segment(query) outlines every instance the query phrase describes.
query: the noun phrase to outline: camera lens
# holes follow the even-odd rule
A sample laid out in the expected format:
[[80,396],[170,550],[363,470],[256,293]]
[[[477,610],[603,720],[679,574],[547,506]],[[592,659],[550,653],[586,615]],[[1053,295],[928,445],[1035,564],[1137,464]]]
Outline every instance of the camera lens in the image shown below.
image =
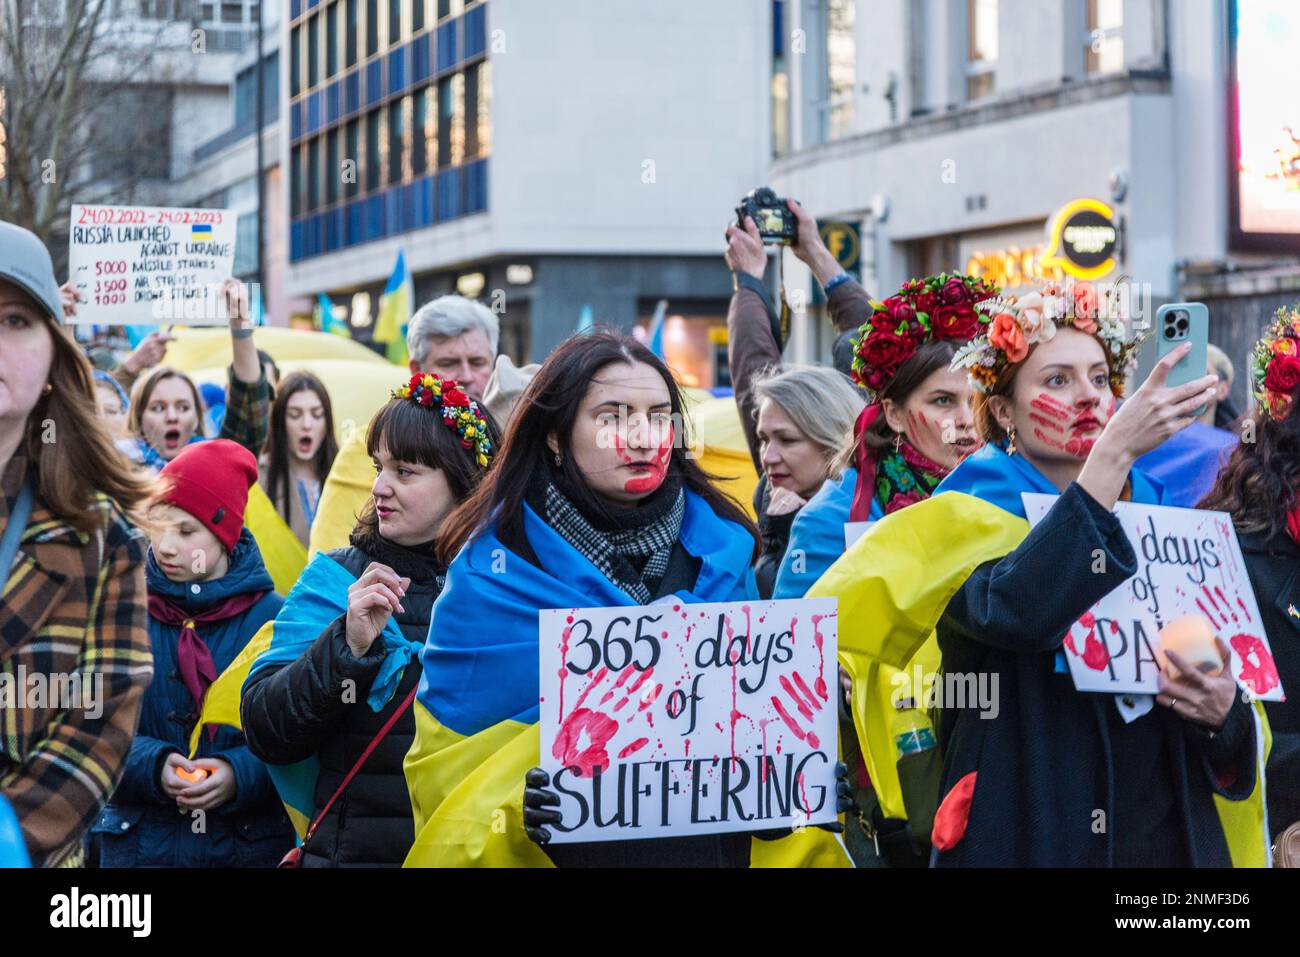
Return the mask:
[[1186,333],[1189,327],[1189,321],[1185,318],[1180,318],[1177,322],[1177,327],[1180,333]]

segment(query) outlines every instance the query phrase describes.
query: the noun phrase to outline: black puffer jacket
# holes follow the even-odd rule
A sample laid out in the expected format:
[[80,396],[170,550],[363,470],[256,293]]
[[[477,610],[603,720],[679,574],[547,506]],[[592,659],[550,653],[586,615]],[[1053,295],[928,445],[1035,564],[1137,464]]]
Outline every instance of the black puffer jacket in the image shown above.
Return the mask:
[[[376,641],[364,658],[353,657],[346,643],[343,616],[327,624],[306,654],[290,665],[260,673],[244,691],[241,708],[244,732],[252,753],[270,764],[289,764],[317,754],[322,767],[315,789],[313,816],[322,808],[382,726],[419,680],[421,668],[417,657],[407,665],[398,689],[386,707],[376,714],[365,701],[386,652],[382,641]],[[408,708],[335,803],[304,851],[303,866],[400,866],[415,838],[412,811],[402,763],[414,739],[414,713]],[[431,545],[407,550],[376,535],[354,533],[351,546],[328,553],[358,578],[372,561],[379,561],[412,580],[395,620],[407,640],[423,641],[427,635],[432,607],[445,582],[444,570],[435,565]],[[355,681],[355,703],[345,703],[342,688],[346,679]]]

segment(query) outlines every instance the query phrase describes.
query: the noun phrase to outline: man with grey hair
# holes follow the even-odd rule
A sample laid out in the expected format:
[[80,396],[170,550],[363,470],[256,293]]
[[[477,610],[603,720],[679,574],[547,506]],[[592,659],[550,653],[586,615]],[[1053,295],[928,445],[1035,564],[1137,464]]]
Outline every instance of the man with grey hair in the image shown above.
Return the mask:
[[410,371],[415,372],[432,372],[443,378],[453,379],[473,398],[481,401],[484,397],[497,353],[499,340],[499,322],[497,316],[481,303],[454,294],[440,297],[422,306],[409,321],[407,339]]

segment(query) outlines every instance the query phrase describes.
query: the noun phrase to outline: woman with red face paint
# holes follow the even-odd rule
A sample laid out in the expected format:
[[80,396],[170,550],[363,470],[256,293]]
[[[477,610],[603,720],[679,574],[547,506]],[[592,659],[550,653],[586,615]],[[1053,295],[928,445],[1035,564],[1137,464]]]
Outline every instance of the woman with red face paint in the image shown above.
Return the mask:
[[[738,506],[714,487],[688,452],[680,391],[665,365],[630,336],[594,334],[571,337],[550,355],[521,397],[493,469],[474,495],[447,519],[439,547],[451,564],[421,658],[425,674],[416,706],[417,739],[405,762],[416,826],[416,841],[407,865],[443,866],[500,863],[575,866],[748,866],[752,833],[551,845],[549,826],[564,826],[548,775],[534,766],[540,758],[537,742],[502,747],[511,728],[523,731],[539,721],[539,609],[646,605],[664,598],[686,603],[739,601],[756,596],[752,566],[757,544],[755,530]],[[523,827],[493,828],[491,810],[482,815],[455,804],[487,779],[507,784],[510,792],[484,799],[522,817]],[[541,745],[559,758],[562,746],[549,741]]]
[[[1238,853],[1216,811],[1215,795],[1229,802],[1259,800],[1254,720],[1230,673],[1207,677],[1170,653],[1173,677],[1162,677],[1159,696],[1087,694],[1075,691],[1064,656],[1067,636],[1093,605],[1136,572],[1136,556],[1112,509],[1120,499],[1159,504],[1162,490],[1133,466],[1133,461],[1193,421],[1191,415],[1212,392],[1212,376],[1171,388],[1165,379],[1186,348],[1165,357],[1122,408],[1115,405],[1135,346],[1119,320],[1103,317],[1095,291],[1082,286],[980,303],[982,334],[959,352],[953,366],[968,372],[977,391],[976,420],[987,445],[955,468],[930,499],[875,527],[809,593],[841,595],[840,658],[855,679],[866,678],[873,658],[909,665],[936,632],[942,675],[984,676],[991,693],[974,708],[942,701],[933,713],[943,769],[931,836],[933,866],[1228,866]],[[1021,496],[1026,491],[1060,495],[1043,520],[1029,529]],[[871,753],[889,754],[892,743],[873,738],[855,699],[855,722]],[[899,548],[908,548],[906,563],[890,559]],[[903,651],[891,657],[884,638]]]
[[[1272,653],[1272,672],[1260,676],[1268,685],[1277,680],[1288,692],[1287,701],[1264,702],[1273,739],[1268,761],[1268,820],[1274,841],[1284,829],[1300,821],[1300,702],[1300,632],[1300,525],[1300,402],[1294,401],[1300,382],[1300,304],[1281,311],[1252,351],[1250,364],[1258,407],[1254,417],[1255,441],[1238,444],[1209,495],[1198,506],[1231,513]],[[1245,647],[1238,649],[1244,658],[1250,651]]]

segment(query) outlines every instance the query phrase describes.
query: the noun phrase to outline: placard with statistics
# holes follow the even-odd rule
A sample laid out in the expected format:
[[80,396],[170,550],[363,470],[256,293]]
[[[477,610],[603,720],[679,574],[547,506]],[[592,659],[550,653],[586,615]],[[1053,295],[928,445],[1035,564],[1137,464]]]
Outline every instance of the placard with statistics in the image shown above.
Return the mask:
[[69,278],[80,297],[74,323],[110,325],[147,325],[151,324],[220,325],[228,321],[220,292],[221,284],[232,275],[238,218],[229,210],[74,204],[72,208],[69,236]]

